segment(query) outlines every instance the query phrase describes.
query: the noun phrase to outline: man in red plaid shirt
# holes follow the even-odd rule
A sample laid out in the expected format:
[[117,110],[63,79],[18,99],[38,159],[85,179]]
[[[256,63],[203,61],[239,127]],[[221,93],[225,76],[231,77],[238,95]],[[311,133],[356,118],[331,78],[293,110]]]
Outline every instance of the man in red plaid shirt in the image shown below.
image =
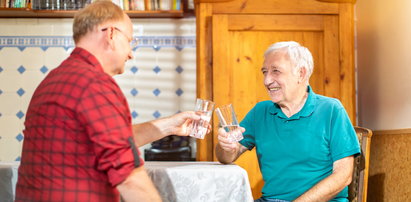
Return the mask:
[[132,126],[130,113],[126,99],[112,76],[123,72],[126,61],[132,58],[132,24],[130,18],[117,6],[109,1],[98,1],[91,4],[76,14],[73,25],[73,36],[76,46],[69,57],[58,67],[49,73],[36,90],[29,105],[25,122],[25,136],[16,192],[16,201],[120,201],[120,196],[126,201],[161,201],[160,197],[144,168],[144,163],[139,154],[138,147],[171,134],[182,135],[188,135],[187,126],[192,120],[197,120],[201,118],[193,112],[183,112],[170,117]]

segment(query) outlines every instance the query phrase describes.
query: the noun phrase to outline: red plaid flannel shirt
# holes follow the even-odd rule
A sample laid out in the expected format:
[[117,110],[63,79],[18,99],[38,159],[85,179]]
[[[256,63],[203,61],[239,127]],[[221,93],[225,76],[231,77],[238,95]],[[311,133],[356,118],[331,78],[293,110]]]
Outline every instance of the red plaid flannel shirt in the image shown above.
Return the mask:
[[37,88],[32,98],[26,115],[22,156],[16,191],[16,201],[119,201],[119,194],[115,186],[122,182],[131,172],[134,168],[144,164],[134,143],[131,124],[131,116],[126,99],[118,86],[112,77],[105,73],[96,58],[87,51],[80,48],[75,48],[69,57],[57,68],[50,72]]

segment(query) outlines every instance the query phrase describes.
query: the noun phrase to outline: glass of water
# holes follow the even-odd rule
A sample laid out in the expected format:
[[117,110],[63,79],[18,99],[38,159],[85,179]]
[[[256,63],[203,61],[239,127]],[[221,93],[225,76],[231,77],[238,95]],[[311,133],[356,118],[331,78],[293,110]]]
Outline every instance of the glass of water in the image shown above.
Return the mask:
[[232,104],[229,104],[218,107],[215,111],[219,119],[220,124],[225,130],[228,134],[229,135],[228,137],[231,142],[239,141],[243,139],[243,137],[242,133],[239,128],[239,124],[233,107]]
[[199,99],[196,99],[195,112],[200,115],[200,120],[194,121],[191,126],[191,131],[189,135],[190,136],[201,139],[205,139],[204,138],[207,132],[209,124],[211,118],[215,103],[211,101],[197,98]]

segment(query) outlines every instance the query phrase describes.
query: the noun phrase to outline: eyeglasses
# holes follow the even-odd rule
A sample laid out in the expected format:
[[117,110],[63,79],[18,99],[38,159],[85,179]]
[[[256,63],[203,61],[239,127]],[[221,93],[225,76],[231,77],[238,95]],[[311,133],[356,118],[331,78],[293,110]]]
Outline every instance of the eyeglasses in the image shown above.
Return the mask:
[[[132,50],[135,50],[137,47],[138,43],[138,39],[137,37],[133,37],[130,39],[123,31],[116,27],[113,27],[114,29],[118,31],[130,42],[130,46]],[[101,29],[101,31],[107,31],[109,27]]]

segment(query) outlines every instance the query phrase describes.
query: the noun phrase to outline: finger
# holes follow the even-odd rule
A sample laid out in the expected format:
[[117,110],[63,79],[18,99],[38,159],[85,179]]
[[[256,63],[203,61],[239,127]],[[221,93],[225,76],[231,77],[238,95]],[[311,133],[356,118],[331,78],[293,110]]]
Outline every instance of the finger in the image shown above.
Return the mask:
[[221,135],[222,136],[218,136],[217,138],[220,144],[221,143],[225,145],[225,146],[232,147],[236,147],[236,142],[233,142],[233,140],[227,136],[226,137]]
[[239,128],[242,133],[243,133],[247,130],[246,129],[240,126]]
[[210,123],[208,121],[207,123],[207,133],[206,131],[207,134],[211,132],[212,128]]
[[200,120],[201,116],[195,112],[193,111],[187,111],[183,112],[185,114],[185,118],[188,119],[196,120]]
[[219,142],[220,147],[225,150],[228,151],[230,151],[234,150],[238,147],[237,143],[233,142],[235,143],[230,143],[232,142],[229,143]]

